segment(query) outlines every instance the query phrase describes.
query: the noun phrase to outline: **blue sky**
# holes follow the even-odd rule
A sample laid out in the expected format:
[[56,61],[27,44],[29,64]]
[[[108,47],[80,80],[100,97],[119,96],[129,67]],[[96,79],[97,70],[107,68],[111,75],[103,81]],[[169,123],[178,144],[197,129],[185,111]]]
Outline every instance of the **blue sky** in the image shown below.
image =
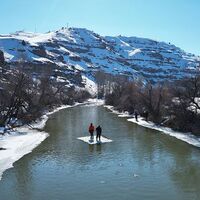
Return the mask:
[[150,38],[162,41],[171,42],[189,52],[200,55],[200,0],[0,0],[0,34],[5,34],[19,30],[45,32],[51,30],[55,30],[68,25],[72,27],[83,27],[94,31],[103,35],[117,35],[136,36]]

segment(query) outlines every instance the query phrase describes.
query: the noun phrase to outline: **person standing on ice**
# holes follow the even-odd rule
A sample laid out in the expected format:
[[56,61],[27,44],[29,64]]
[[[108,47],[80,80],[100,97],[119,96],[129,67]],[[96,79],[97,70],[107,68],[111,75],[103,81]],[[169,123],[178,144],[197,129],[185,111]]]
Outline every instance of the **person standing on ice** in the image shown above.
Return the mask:
[[95,128],[92,123],[91,123],[88,130],[90,134],[90,135],[91,138],[89,139],[93,140],[93,135]]
[[100,124],[96,129],[96,141],[101,141],[102,127],[101,129]]
[[135,113],[134,111],[136,121],[138,121],[138,116],[139,114],[137,110],[135,110]]
[[148,119],[149,113],[146,109],[143,114],[146,121],[148,121]]

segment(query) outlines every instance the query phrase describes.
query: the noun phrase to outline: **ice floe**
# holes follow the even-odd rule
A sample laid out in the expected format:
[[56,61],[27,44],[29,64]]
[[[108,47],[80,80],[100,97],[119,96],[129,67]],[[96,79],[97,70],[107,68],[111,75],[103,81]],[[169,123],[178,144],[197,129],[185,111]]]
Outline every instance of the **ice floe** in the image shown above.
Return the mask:
[[92,140],[90,136],[85,136],[83,137],[78,137],[77,139],[92,145],[96,144],[107,143],[112,142],[112,140],[107,138],[103,136],[101,136],[101,141],[97,141],[95,135],[93,139]]

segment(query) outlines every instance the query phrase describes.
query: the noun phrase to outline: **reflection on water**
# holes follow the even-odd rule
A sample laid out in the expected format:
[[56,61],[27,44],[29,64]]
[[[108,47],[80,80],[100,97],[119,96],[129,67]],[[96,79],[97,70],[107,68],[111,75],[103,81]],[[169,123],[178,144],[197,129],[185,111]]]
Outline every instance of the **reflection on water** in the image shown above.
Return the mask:
[[89,149],[89,151],[90,153],[97,152],[100,154],[101,154],[101,150],[102,146],[103,145],[105,144],[99,144],[95,145],[88,145]]
[[[91,106],[80,106],[60,111],[54,114],[48,121],[45,130],[50,133],[50,137],[48,138],[30,154],[27,155],[17,162],[12,169],[6,171],[0,184],[0,199],[4,200],[20,200],[27,199],[31,200],[56,199],[62,200],[71,199],[117,199],[139,199],[166,200],[170,199],[183,200],[200,200],[200,187],[199,183],[200,179],[200,150],[159,132],[144,128],[127,121],[125,118],[118,118],[117,115],[110,113],[103,107]],[[78,137],[88,135],[87,131],[88,125],[92,122],[96,125],[100,124],[103,128],[103,134],[114,141],[111,143],[94,145],[90,145],[76,139]]]

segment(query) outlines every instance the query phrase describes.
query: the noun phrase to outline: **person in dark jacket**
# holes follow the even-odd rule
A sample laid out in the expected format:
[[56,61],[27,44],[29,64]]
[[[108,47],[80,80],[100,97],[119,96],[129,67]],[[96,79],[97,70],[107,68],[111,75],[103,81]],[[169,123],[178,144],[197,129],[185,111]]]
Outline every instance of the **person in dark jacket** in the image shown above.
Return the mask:
[[135,110],[135,113],[134,111],[136,121],[138,121],[138,116],[139,114],[137,110]]
[[101,141],[102,127],[101,129],[100,124],[96,129],[96,139],[97,141]]
[[148,121],[148,119],[149,113],[146,109],[143,114],[146,121]]

